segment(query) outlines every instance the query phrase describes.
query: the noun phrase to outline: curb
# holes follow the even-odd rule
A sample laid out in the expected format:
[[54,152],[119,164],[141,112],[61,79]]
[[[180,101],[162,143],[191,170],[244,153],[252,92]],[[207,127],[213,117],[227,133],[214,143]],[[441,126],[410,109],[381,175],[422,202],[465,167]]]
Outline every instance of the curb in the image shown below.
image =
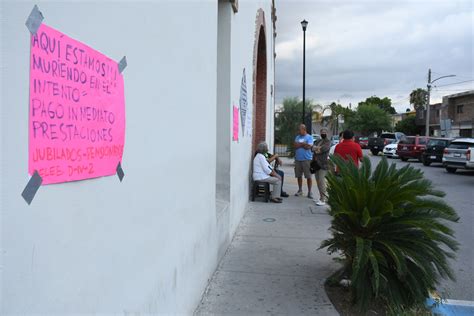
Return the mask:
[[455,300],[449,299],[439,301],[439,300],[432,298],[427,298],[425,305],[430,308],[432,313],[436,315],[455,316],[467,316],[474,315],[474,301]]

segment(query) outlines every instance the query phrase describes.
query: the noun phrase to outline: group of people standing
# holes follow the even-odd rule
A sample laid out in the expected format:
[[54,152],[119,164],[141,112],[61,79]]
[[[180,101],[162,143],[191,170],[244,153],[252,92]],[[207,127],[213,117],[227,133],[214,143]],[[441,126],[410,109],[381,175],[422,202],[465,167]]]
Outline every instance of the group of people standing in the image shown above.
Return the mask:
[[[295,154],[295,174],[298,184],[298,190],[294,196],[303,196],[303,175],[306,179],[308,192],[307,197],[314,200],[317,206],[325,206],[328,198],[326,187],[326,176],[330,169],[328,159],[333,149],[335,154],[340,156],[347,161],[352,161],[358,166],[359,161],[361,161],[363,156],[361,146],[354,141],[354,132],[347,130],[339,134],[340,140],[338,144],[332,149],[327,129],[321,129],[321,139],[314,143],[312,135],[308,134],[305,125],[301,124],[297,135],[294,142]],[[276,155],[272,155],[268,153],[268,148],[267,143],[263,142],[258,145],[253,164],[253,177],[254,181],[268,182],[273,185],[272,197],[271,201],[277,203],[282,203],[282,197],[288,197],[288,194],[282,190],[284,172],[276,168],[281,163],[281,159]],[[319,194],[319,199],[314,199],[312,192],[312,173],[314,173]],[[272,161],[276,161],[275,168],[271,166]]]

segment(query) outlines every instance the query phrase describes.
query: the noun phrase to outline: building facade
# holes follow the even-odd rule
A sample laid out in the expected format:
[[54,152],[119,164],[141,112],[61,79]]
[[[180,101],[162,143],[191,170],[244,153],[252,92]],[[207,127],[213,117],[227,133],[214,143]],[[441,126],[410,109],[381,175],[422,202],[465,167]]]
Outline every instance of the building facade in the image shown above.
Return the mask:
[[440,109],[440,114],[441,120],[448,120],[446,130],[446,135],[450,137],[474,137],[473,129],[474,127],[474,90],[464,92],[445,96],[444,95],[442,103],[442,109]]
[[[449,137],[474,137],[473,131],[474,117],[474,90],[471,90],[460,93],[444,96],[441,103],[431,104],[430,107],[430,135],[440,137],[440,136]],[[416,124],[420,126],[426,126],[426,110],[421,109],[416,112]]]
[[[248,205],[252,155],[258,141],[273,141],[274,93],[275,6],[272,0],[167,1],[127,2],[80,2],[14,1],[2,1],[1,146],[1,314],[188,314],[192,313],[217,265],[229,244]],[[30,206],[22,199],[21,193],[30,177],[28,173],[29,34],[25,21],[36,3],[42,13],[46,24],[98,50],[117,61],[126,54],[128,64],[124,72],[126,115],[125,144],[122,165],[125,175],[121,183],[116,176],[41,186]],[[248,125],[243,129],[239,120],[238,140],[233,140],[233,106],[239,107],[244,75],[246,79]]]
[[396,125],[401,121],[407,118],[407,117],[414,116],[416,117],[416,111],[411,111],[407,110],[407,111],[403,113],[399,113],[393,114],[391,116],[391,125],[393,130],[395,130]]
[[[430,104],[430,135],[436,136],[440,136],[440,127],[441,113],[445,110],[441,103],[436,103],[434,104]],[[416,111],[416,125],[422,127],[426,126],[426,110],[421,108]]]

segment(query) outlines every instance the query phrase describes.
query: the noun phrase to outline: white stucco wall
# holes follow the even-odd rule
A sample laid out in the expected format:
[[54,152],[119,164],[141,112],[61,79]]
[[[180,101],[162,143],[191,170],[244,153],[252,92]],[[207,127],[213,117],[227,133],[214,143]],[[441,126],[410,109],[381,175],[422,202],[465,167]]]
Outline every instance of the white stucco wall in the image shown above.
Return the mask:
[[[192,312],[218,262],[218,247],[226,244],[218,230],[224,228],[230,240],[247,206],[251,151],[251,137],[242,138],[237,142],[231,142],[230,197],[226,226],[219,226],[216,217],[216,111],[217,1],[207,1],[85,2],[2,1],[1,120],[1,198],[1,277],[0,314],[27,313],[155,313],[188,314]],[[24,23],[34,4],[38,4],[47,24],[118,61],[124,54],[129,64],[124,71],[127,127],[123,167],[126,176],[121,184],[116,176],[40,187],[32,204],[28,206],[20,195],[28,180],[28,132],[29,34]],[[232,15],[231,98],[238,106],[242,68],[246,68],[250,111],[253,107],[252,90],[253,55],[256,13],[259,7],[264,8],[267,33],[267,143],[273,141],[273,98],[270,93],[273,76],[271,1],[239,0],[239,13]]]
[[[274,83],[273,50],[273,30],[271,14],[271,1],[259,1],[245,0],[239,2],[239,12],[233,16],[232,27],[232,73],[231,84],[233,88],[231,92],[231,98],[237,106],[239,103],[241,79],[243,69],[245,66],[247,79],[248,111],[253,111],[253,56],[253,52],[255,44],[256,21],[258,9],[263,9],[265,18],[267,65],[267,95],[266,128],[266,142],[273,147],[273,98],[270,87]],[[249,197],[249,178],[241,175],[250,175],[253,155],[252,150],[252,137],[243,137],[237,142],[232,142],[231,153],[232,158],[231,175],[231,233],[235,230],[248,204],[248,199],[242,199],[243,196]],[[255,113],[252,113],[252,117],[255,118]]]
[[[3,84],[2,105],[2,242],[3,280],[2,285],[3,313],[61,313],[190,312],[198,302],[201,293],[216,264],[215,235],[215,176],[215,124],[205,124],[215,114],[216,42],[217,5],[213,2],[196,2],[162,1],[141,3],[123,2],[73,2],[67,3],[6,1],[3,5],[2,74]],[[116,176],[41,187],[31,206],[23,201],[20,194],[28,180],[27,165],[29,34],[24,22],[36,2],[45,16],[45,23],[117,60],[126,54],[129,66],[124,71],[127,122],[125,152],[123,158],[124,180],[121,184]]]

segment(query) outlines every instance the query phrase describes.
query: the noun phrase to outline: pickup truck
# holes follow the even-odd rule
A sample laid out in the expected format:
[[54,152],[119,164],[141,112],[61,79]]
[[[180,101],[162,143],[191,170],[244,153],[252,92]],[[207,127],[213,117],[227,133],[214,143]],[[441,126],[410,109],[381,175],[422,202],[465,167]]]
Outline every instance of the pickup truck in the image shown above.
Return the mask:
[[400,132],[396,132],[394,133],[383,133],[378,137],[373,137],[369,138],[368,144],[368,148],[369,148],[373,155],[377,155],[381,152],[382,152],[385,146],[389,144],[396,143],[403,137],[406,135]]

